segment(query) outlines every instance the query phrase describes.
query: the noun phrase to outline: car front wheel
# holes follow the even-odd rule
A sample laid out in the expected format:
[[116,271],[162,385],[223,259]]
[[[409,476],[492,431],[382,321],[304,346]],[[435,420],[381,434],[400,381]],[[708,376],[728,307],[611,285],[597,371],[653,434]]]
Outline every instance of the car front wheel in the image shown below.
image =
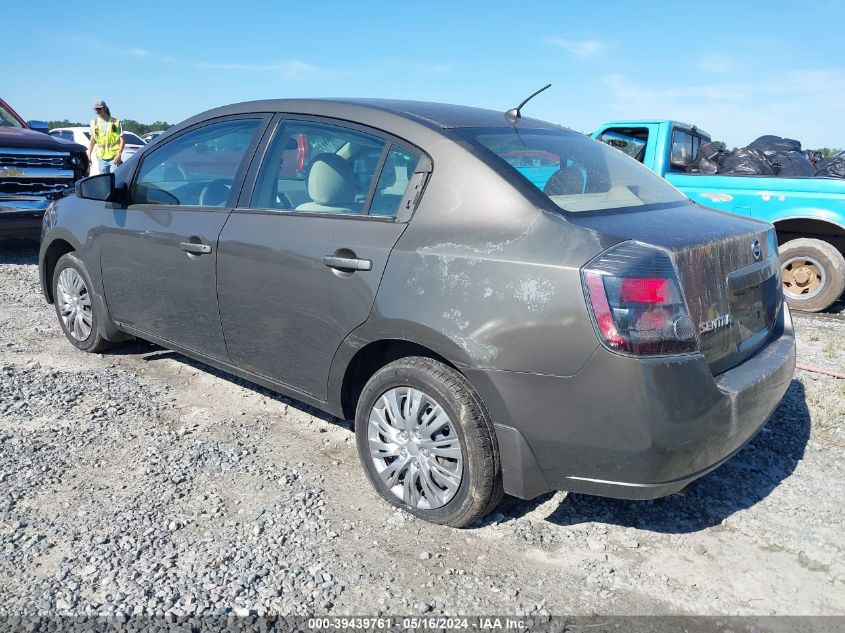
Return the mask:
[[59,322],[66,337],[77,348],[86,352],[101,352],[112,344],[100,336],[98,327],[100,318],[91,292],[92,285],[86,269],[82,261],[74,252],[63,255],[57,262],[53,276],[53,293],[54,303]]
[[359,455],[372,484],[387,501],[427,521],[458,527],[467,526],[488,513],[499,503],[503,494],[500,462],[493,427],[478,397],[465,377],[451,367],[433,359],[422,357],[408,357],[390,363],[374,374],[364,387],[356,411],[356,438]]

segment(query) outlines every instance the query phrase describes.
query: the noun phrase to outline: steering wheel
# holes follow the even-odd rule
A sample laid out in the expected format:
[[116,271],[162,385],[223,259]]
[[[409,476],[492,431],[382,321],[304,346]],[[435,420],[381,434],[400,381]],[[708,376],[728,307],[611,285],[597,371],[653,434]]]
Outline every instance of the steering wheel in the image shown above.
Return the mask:
[[221,207],[225,205],[228,199],[231,188],[231,181],[224,179],[217,179],[211,181],[204,186],[200,192],[198,203],[201,206],[214,206]]

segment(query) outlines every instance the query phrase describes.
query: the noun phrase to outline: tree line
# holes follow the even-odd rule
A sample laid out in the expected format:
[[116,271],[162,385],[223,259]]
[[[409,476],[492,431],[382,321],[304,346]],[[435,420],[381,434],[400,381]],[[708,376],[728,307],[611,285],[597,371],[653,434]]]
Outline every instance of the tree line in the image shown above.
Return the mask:
[[[146,124],[130,119],[118,119],[121,121],[124,131],[132,132],[140,136],[153,131],[166,130],[174,124],[161,121],[156,121],[152,123]],[[48,121],[48,125],[50,129],[61,127],[88,127],[89,123],[72,122],[66,119],[59,121]]]

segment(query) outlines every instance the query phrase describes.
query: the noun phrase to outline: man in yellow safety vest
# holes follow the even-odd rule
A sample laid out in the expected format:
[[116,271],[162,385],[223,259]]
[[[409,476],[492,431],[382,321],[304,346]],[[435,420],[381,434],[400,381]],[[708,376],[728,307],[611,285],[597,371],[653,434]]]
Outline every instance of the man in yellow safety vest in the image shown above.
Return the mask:
[[115,167],[121,164],[122,160],[121,156],[125,145],[121,122],[111,116],[109,108],[104,100],[94,100],[93,107],[98,116],[90,122],[90,138],[88,152],[89,160],[93,159],[92,154],[95,148],[99,164],[99,173],[109,173]]

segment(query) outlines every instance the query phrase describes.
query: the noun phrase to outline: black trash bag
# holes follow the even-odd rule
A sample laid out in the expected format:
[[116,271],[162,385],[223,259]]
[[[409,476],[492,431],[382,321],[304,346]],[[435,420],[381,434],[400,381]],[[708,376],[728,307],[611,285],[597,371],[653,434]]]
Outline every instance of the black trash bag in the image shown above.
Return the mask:
[[782,152],[767,156],[775,169],[778,175],[782,177],[810,177],[814,176],[816,169],[803,152]]
[[710,142],[700,146],[696,155],[696,159],[685,168],[686,173],[716,174],[721,168],[723,158],[726,154],[723,143],[719,142]]
[[762,152],[771,164],[774,169],[775,174],[784,177],[812,177],[815,173],[815,168],[806,155],[802,152],[801,143],[797,140],[770,135],[760,137],[751,143],[748,148]]
[[836,178],[845,179],[845,152],[840,152],[834,156],[823,160],[816,167],[815,176],[819,177]]
[[823,160],[824,160],[824,156],[821,151],[817,150],[804,150],[803,153],[811,163],[815,166]]
[[774,168],[767,158],[762,152],[749,148],[742,148],[726,154],[722,158],[722,163],[718,173],[729,175],[755,175],[772,176],[776,175]]
[[802,150],[800,142],[796,140],[772,135],[765,135],[760,137],[748,145],[748,148],[760,151],[767,155],[783,152],[797,151],[801,152]]

